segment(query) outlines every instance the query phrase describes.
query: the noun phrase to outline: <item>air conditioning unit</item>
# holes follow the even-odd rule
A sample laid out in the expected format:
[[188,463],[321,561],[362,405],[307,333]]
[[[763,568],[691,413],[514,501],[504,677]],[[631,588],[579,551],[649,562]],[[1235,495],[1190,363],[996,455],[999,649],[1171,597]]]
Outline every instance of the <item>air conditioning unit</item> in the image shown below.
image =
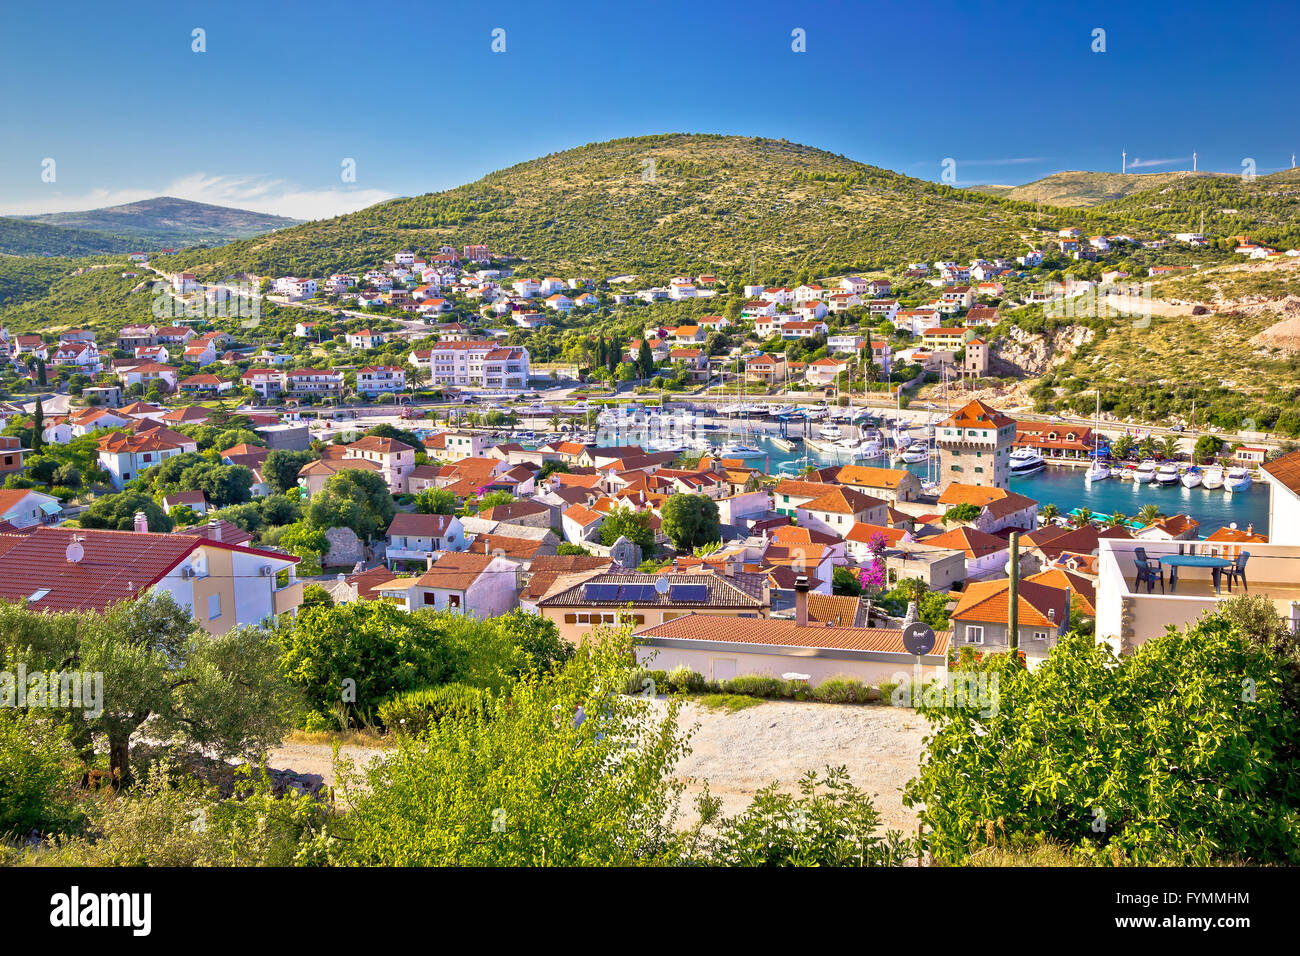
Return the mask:
[[181,568],[180,575],[182,580],[187,580],[195,576],[194,569],[188,565]]
[[260,565],[259,572],[261,576],[268,577],[273,574],[273,570],[272,566],[268,564]]

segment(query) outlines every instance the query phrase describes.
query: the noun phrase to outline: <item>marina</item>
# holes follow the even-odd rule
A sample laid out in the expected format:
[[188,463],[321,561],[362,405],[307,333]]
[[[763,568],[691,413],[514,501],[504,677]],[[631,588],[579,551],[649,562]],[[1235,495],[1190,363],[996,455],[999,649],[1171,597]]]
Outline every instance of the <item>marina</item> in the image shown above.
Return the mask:
[[[1188,485],[1174,468],[1172,480],[1156,481],[1159,466],[1152,461],[1120,469],[1106,468],[1108,480],[1090,479],[1084,462],[1065,464],[1049,461],[1029,472],[1011,474],[1009,489],[1058,508],[1063,516],[1084,507],[1098,517],[1119,513],[1132,518],[1145,505],[1155,504],[1163,514],[1186,513],[1199,522],[1203,536],[1223,526],[1267,528],[1269,500],[1267,489],[1252,481],[1245,468],[1217,469],[1213,466],[1201,470],[1205,480]],[[708,428],[700,422],[689,448],[697,454],[706,448],[723,457],[743,457],[748,465],[778,477],[795,477],[811,468],[850,465],[905,468],[918,475],[924,484],[932,479],[938,459],[930,459],[925,427],[911,427],[912,443],[906,447],[908,460],[891,461],[883,452],[894,452],[893,434],[880,454],[865,458],[846,445],[846,440],[783,438],[772,422],[741,422],[733,419],[731,427]],[[653,426],[640,429],[600,431],[598,444],[637,443]],[[1230,477],[1236,490],[1228,492]],[[1214,483],[1222,473],[1222,487]]]

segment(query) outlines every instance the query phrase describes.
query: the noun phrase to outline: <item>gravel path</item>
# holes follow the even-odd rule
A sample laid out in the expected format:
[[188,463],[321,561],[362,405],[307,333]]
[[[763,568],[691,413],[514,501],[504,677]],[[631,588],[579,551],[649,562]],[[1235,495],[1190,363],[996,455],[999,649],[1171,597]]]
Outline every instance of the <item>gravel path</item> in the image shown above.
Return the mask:
[[[771,701],[733,713],[688,703],[678,717],[684,727],[698,726],[691,740],[692,751],[677,765],[680,778],[707,779],[712,795],[721,799],[724,814],[742,810],[756,791],[777,781],[783,791],[796,792],[799,779],[810,769],[822,773],[827,766],[846,765],[852,782],[871,796],[886,829],[898,829],[911,836],[916,830],[916,814],[901,804],[901,789],[916,773],[927,722],[909,710],[882,706],[861,706]],[[687,785],[688,799],[700,791],[700,785]]]
[[[821,773],[828,766],[845,765],[853,782],[871,796],[886,828],[897,829],[909,835],[915,833],[916,815],[901,804],[901,788],[915,775],[927,722],[909,710],[875,705],[862,706],[770,701],[732,713],[687,702],[678,718],[684,729],[695,728],[690,752],[677,766],[677,775],[688,783],[683,809],[683,826],[694,819],[693,799],[701,790],[700,780],[707,780],[712,795],[722,800],[723,813],[739,813],[758,790],[776,781],[784,791],[796,792],[799,779],[810,769]],[[289,743],[270,752],[270,766],[321,775],[331,787],[335,781],[331,746],[323,744]],[[344,745],[339,751],[360,767],[384,753],[382,749]],[[650,702],[662,715],[667,701]]]

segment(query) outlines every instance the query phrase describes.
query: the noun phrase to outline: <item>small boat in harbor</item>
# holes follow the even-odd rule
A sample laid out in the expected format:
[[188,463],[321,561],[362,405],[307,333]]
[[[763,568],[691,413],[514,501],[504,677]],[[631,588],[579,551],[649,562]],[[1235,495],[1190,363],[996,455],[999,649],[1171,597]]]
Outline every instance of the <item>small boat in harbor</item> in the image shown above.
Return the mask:
[[1249,470],[1241,466],[1234,466],[1228,470],[1224,478],[1224,491],[1233,492],[1248,489],[1252,483],[1252,479]]
[[1156,464],[1152,461],[1142,461],[1133,472],[1133,480],[1139,483],[1149,483],[1153,482],[1156,476]]
[[719,450],[719,456],[727,458],[751,458],[762,457],[766,454],[762,449],[736,441],[724,443]]
[[824,439],[834,441],[839,440],[842,436],[842,432],[839,426],[834,424],[820,425],[818,429],[819,437]]
[[1156,471],[1155,478],[1156,483],[1163,485],[1176,484],[1179,480],[1179,474],[1178,465],[1174,462],[1166,462],[1161,464]]
[[1224,469],[1218,465],[1214,465],[1205,469],[1202,474],[1202,487],[1211,490],[1216,490],[1224,487]]
[[1183,473],[1180,480],[1184,488],[1194,488],[1200,486],[1203,480],[1201,471],[1197,466],[1193,464]]
[[1045,468],[1045,461],[1040,453],[1034,448],[1019,448],[1012,452],[1010,459],[1010,471],[1012,475],[1022,476],[1035,473]]
[[1120,479],[1126,477],[1126,470],[1122,465],[1116,464],[1112,464],[1108,470],[1110,478],[1115,479]]
[[1085,477],[1089,483],[1104,480],[1110,477],[1110,469],[1098,460],[1094,458],[1087,471]]

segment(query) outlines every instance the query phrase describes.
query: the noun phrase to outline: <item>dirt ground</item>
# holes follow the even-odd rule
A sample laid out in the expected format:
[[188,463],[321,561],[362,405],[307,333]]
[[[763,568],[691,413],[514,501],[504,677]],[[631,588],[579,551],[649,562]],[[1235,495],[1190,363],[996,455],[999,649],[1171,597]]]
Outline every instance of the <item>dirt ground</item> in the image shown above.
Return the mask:
[[[768,701],[733,713],[688,702],[678,718],[684,729],[695,728],[690,752],[677,766],[677,776],[688,782],[683,808],[683,826],[693,821],[693,800],[706,779],[713,795],[723,801],[723,813],[738,813],[758,790],[776,781],[787,792],[796,792],[799,779],[810,769],[821,772],[828,766],[845,765],[853,782],[871,796],[886,828],[914,833],[916,815],[901,804],[901,788],[915,775],[927,723],[910,710],[875,705],[863,706]],[[332,786],[335,781],[331,747],[327,744],[291,742],[270,752],[270,766],[320,775]],[[339,752],[361,766],[384,755],[382,749],[345,745]],[[660,699],[651,703],[662,713],[667,703]]]

